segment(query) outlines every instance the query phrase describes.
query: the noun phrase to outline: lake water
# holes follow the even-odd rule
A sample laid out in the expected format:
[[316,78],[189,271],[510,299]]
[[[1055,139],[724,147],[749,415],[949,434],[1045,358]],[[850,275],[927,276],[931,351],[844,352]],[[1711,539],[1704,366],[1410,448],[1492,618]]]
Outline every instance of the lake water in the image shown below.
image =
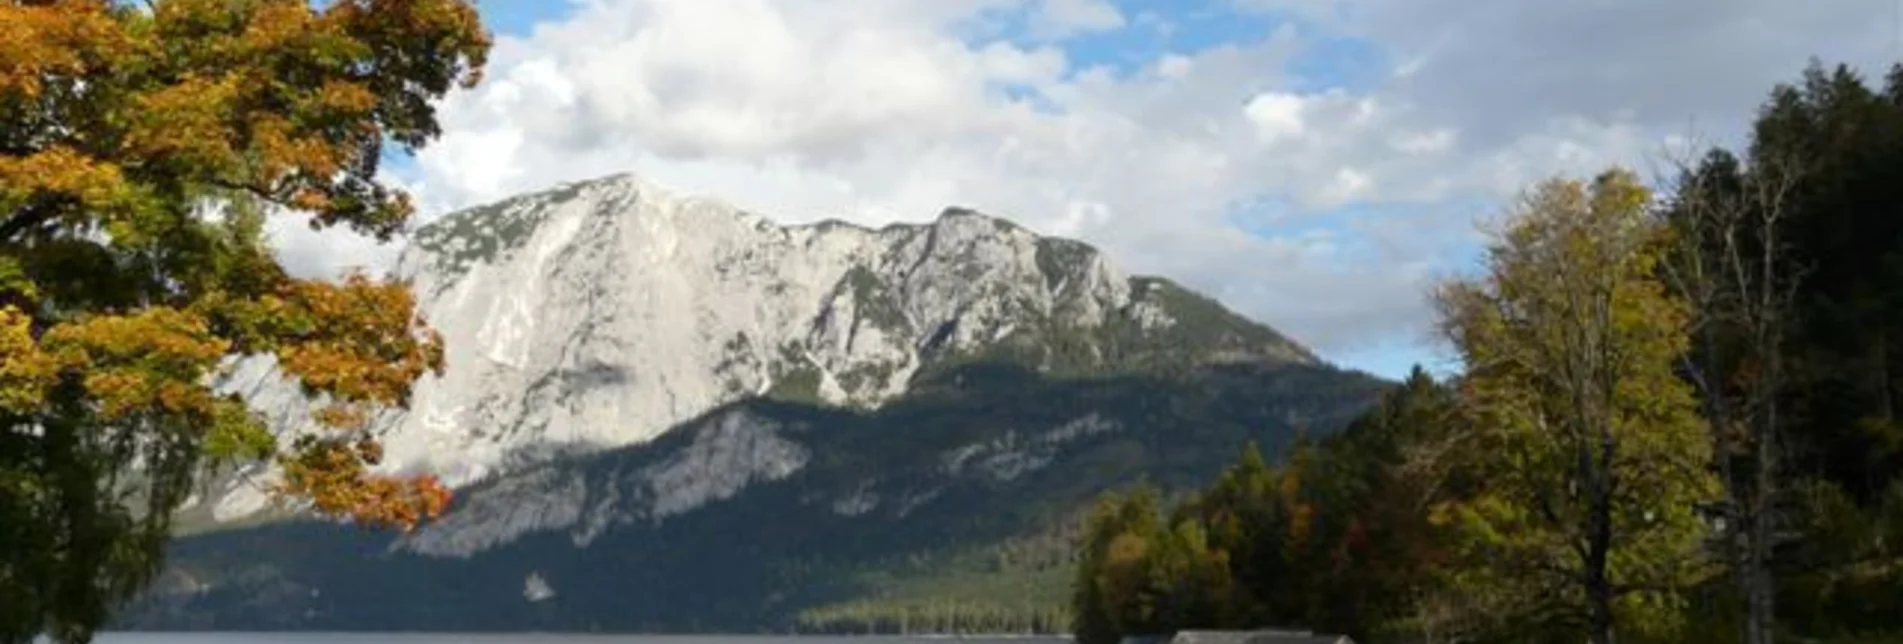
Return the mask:
[[1053,644],[1068,643],[1070,639],[1045,636],[1034,637],[996,636],[796,636],[698,635],[694,636],[555,634],[390,634],[326,633],[104,633],[95,638],[95,644],[445,644],[463,642],[478,644]]

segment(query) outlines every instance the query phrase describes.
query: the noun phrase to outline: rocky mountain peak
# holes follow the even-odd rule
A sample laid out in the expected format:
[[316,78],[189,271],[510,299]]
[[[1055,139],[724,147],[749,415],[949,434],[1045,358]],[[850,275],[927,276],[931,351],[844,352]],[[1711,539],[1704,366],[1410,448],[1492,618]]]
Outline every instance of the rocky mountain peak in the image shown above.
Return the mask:
[[[1213,361],[1317,362],[1311,353],[1274,332],[1163,279],[1125,275],[1087,243],[1037,235],[1016,224],[966,208],[948,208],[931,222],[871,228],[835,221],[785,226],[713,199],[680,195],[628,173],[558,186],[454,213],[419,230],[398,262],[397,276],[412,280],[422,311],[447,340],[447,372],[419,381],[411,410],[386,417],[386,465],[395,469],[426,467],[456,485],[481,479],[553,451],[584,451],[643,443],[717,406],[760,396],[871,409],[904,395],[917,377],[942,367],[982,360],[1008,360],[1053,375],[1181,369]],[[276,418],[293,419],[303,403],[265,361],[242,368],[230,386],[253,394]],[[240,489],[219,502],[219,516],[239,516],[262,507],[261,498]]]

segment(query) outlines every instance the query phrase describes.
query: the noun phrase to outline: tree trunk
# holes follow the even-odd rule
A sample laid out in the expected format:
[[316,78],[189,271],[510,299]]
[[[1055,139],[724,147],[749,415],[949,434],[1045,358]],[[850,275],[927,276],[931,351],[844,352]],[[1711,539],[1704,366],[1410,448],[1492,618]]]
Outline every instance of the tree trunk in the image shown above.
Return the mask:
[[1769,567],[1777,523],[1773,521],[1777,498],[1779,460],[1776,450],[1778,422],[1777,385],[1781,382],[1780,361],[1775,343],[1768,343],[1766,378],[1758,393],[1762,398],[1761,411],[1753,427],[1754,470],[1750,513],[1748,563],[1746,583],[1748,644],[1772,644],[1775,633],[1775,584]]
[[1589,641],[1593,644],[1614,644],[1614,619],[1612,611],[1612,603],[1613,595],[1611,585],[1606,577],[1604,567],[1605,559],[1603,551],[1594,553],[1596,571],[1592,573],[1588,584],[1589,616]]
[[1871,353],[1877,362],[1876,369],[1876,381],[1878,392],[1878,418],[1887,423],[1895,418],[1894,402],[1890,386],[1890,378],[1888,362],[1889,343],[1887,330],[1876,333],[1876,344]]
[[1748,582],[1749,598],[1749,615],[1747,621],[1747,636],[1756,644],[1770,644],[1774,642],[1776,633],[1775,610],[1775,592],[1774,582],[1767,566],[1760,566],[1751,571]]
[[[1750,419],[1753,465],[1749,512],[1748,558],[1744,589],[1747,603],[1747,644],[1771,644],[1775,638],[1775,583],[1770,568],[1777,524],[1774,520],[1778,500],[1780,459],[1778,454],[1780,432],[1779,397],[1783,392],[1783,309],[1775,254],[1768,250],[1762,260],[1757,307],[1750,316],[1754,322],[1755,350],[1763,365],[1761,376],[1753,382],[1750,392],[1756,399],[1756,411]],[[1773,226],[1767,226],[1768,243],[1775,240]]]
[[[1608,563],[1612,539],[1612,466],[1614,449],[1609,429],[1602,429],[1599,448],[1602,458],[1597,467],[1588,467],[1587,474],[1590,496],[1585,577],[1589,616],[1589,637],[1592,644],[1613,644],[1615,636],[1613,608],[1614,592],[1609,575]],[[1593,458],[1588,454],[1584,460],[1590,464]]]

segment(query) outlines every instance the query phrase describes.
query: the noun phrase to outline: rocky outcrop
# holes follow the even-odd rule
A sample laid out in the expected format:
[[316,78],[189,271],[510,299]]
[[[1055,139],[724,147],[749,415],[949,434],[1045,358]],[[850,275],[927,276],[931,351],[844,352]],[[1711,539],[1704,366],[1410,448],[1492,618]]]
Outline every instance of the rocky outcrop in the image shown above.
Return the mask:
[[[1163,280],[1124,275],[1084,243],[1040,236],[1007,221],[962,209],[949,209],[929,223],[871,229],[835,222],[787,227],[711,199],[679,196],[627,174],[561,186],[446,216],[416,233],[395,270],[416,289],[422,312],[447,340],[446,372],[418,381],[412,409],[383,417],[388,470],[427,469],[460,486],[543,461],[547,455],[640,444],[724,404],[759,395],[871,410],[907,393],[919,373],[986,356],[1014,361],[1048,372],[1107,373],[1217,360],[1315,363],[1313,355],[1278,334]],[[295,431],[307,405],[264,359],[243,364],[227,387],[244,392],[287,433]],[[242,517],[265,506],[253,485],[214,498],[218,520]],[[555,503],[525,511],[529,524],[558,520],[567,506]],[[730,483],[686,479],[682,500]]]

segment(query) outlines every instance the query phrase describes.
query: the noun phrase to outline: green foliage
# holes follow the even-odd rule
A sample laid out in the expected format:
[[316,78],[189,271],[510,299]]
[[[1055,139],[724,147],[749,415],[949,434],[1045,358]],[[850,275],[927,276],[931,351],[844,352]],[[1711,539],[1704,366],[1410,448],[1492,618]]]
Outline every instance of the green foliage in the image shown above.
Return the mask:
[[1432,487],[1445,480],[1412,456],[1448,433],[1452,393],[1417,369],[1408,380],[1349,426],[1314,443],[1294,446],[1286,463],[1276,468],[1252,445],[1244,448],[1240,460],[1200,491],[1185,498],[1165,515],[1146,490],[1103,498],[1087,524],[1071,601],[1080,642],[1114,642],[1125,635],[1162,634],[1185,628],[1300,628],[1347,634],[1360,640],[1390,635],[1415,635],[1432,630],[1408,610],[1428,583],[1427,568],[1438,556],[1424,509]]
[[[1777,87],[1759,115],[1748,155],[1714,150],[1693,167],[1658,211],[1646,213],[1648,194],[1626,173],[1538,185],[1488,254],[1485,276],[1442,292],[1450,335],[1469,369],[1443,389],[1419,374],[1357,422],[1272,468],[1252,453],[1164,519],[1131,519],[1140,503],[1116,496],[1093,518],[1071,598],[1085,642],[1109,642],[1124,634],[1188,627],[1287,626],[1351,633],[1360,641],[1578,641],[1581,635],[1644,642],[1734,642],[1749,636],[1745,565],[1728,546],[1750,533],[1734,524],[1712,534],[1706,521],[1763,498],[1771,529],[1778,640],[1830,642],[1893,641],[1903,602],[1903,434],[1896,404],[1903,389],[1903,249],[1903,182],[1903,66],[1894,67],[1876,92],[1843,67],[1829,73],[1814,65],[1798,84]],[[1231,586],[1226,613],[1159,623],[1156,606],[1198,597],[1175,585],[1197,573],[1184,559],[1225,560]],[[1207,543],[1200,550],[1191,532],[1172,546],[1167,525],[1199,525]],[[1725,210],[1730,226],[1698,225],[1697,208]],[[1699,292],[1693,269],[1714,270],[1722,285]],[[1118,577],[1130,568],[1157,571],[1162,578]],[[1732,496],[1715,504],[1721,480]]]
[[1191,521],[1172,525],[1162,516],[1156,490],[1146,484],[1124,494],[1104,497],[1090,516],[1081,545],[1080,561],[1073,584],[1074,635],[1085,644],[1110,644],[1125,635],[1163,635],[1189,624],[1216,621],[1227,606],[1229,584],[1226,556],[1210,550],[1204,530]]
[[[1682,229],[1698,221],[1699,207],[1716,203],[1736,211],[1749,225],[1734,231],[1708,227],[1686,247],[1686,258],[1723,266],[1729,252],[1743,251],[1736,272],[1724,275],[1722,295],[1706,313],[1697,360],[1713,393],[1705,402],[1712,410],[1722,466],[1744,511],[1763,506],[1776,617],[1789,637],[1846,637],[1893,628],[1891,616],[1903,610],[1903,576],[1893,550],[1879,545],[1903,539],[1903,530],[1883,527],[1894,506],[1887,498],[1903,470],[1903,429],[1895,422],[1903,312],[1903,225],[1892,214],[1903,205],[1903,191],[1891,175],[1903,157],[1903,67],[1893,67],[1878,91],[1844,67],[1829,70],[1813,63],[1798,82],[1776,86],[1752,125],[1752,141],[1742,154],[1713,149],[1678,179],[1678,191],[1661,214]],[[1776,327],[1752,326],[1739,314],[1738,292],[1752,289],[1777,296]],[[1759,452],[1738,435],[1770,441],[1775,451]],[[1753,534],[1748,524],[1725,541],[1742,541]],[[1734,592],[1717,593],[1724,602],[1738,600]]]
[[1081,293],[1072,290],[1060,295],[1057,310],[1051,316],[1038,316],[1016,328],[1010,336],[970,353],[936,354],[920,373],[925,375],[974,363],[1003,362],[1036,365],[1040,370],[1055,377],[1086,378],[1109,374],[1180,376],[1212,364],[1263,362],[1318,362],[1311,352],[1269,328],[1232,312],[1215,301],[1160,278],[1138,277],[1128,280],[1133,304],[1122,310],[1110,312],[1101,323],[1080,324],[1069,318]]
[[807,358],[802,344],[790,343],[780,348],[780,359],[776,364],[776,370],[771,374],[772,382],[766,397],[772,400],[815,405],[824,403],[820,390],[824,375],[820,367]]
[[861,265],[856,265],[849,269],[835,290],[835,295],[850,292],[857,316],[890,333],[901,333],[909,331],[908,319],[894,296],[880,278],[872,270]]
[[1081,282],[1099,253],[1094,247],[1079,241],[1057,238],[1039,238],[1035,252],[1035,260],[1040,272],[1044,276],[1046,288],[1054,290],[1062,288],[1080,288],[1085,285]]
[[1435,519],[1455,530],[1463,559],[1450,581],[1461,586],[1514,589],[1507,596],[1525,601],[1495,608],[1504,614],[1541,614],[1540,621],[1579,625],[1603,643],[1617,630],[1675,629],[1684,589],[1708,576],[1704,518],[1696,512],[1716,499],[1719,485],[1710,472],[1710,444],[1689,389],[1674,370],[1686,347],[1687,308],[1655,275],[1666,234],[1647,217],[1648,194],[1629,173],[1613,171],[1586,185],[1558,180],[1538,186],[1488,251],[1487,274],[1477,281],[1451,283],[1441,294],[1446,331],[1469,368],[1462,384],[1463,408],[1473,424],[1459,465],[1486,484],[1435,507]]
[[1061,528],[941,555],[936,553],[907,556],[903,562],[883,562],[879,568],[868,568],[853,575],[854,583],[865,588],[857,598],[801,610],[795,618],[800,632],[905,634],[910,633],[1021,633],[1068,634],[1071,621],[1063,595],[1068,586],[1072,565],[1071,535]]
[[494,260],[503,254],[524,244],[540,219],[528,215],[535,212],[534,205],[540,201],[533,196],[524,196],[448,214],[417,231],[410,243],[436,254],[439,270],[450,272],[459,271],[473,264]]
[[1022,591],[1007,587],[1002,594],[971,600],[937,597],[920,600],[863,600],[806,611],[799,617],[797,630],[802,633],[896,634],[926,633],[931,634],[1039,634],[1048,635],[1068,633],[1069,616],[1062,607],[1043,602],[1028,602],[1014,597]]

